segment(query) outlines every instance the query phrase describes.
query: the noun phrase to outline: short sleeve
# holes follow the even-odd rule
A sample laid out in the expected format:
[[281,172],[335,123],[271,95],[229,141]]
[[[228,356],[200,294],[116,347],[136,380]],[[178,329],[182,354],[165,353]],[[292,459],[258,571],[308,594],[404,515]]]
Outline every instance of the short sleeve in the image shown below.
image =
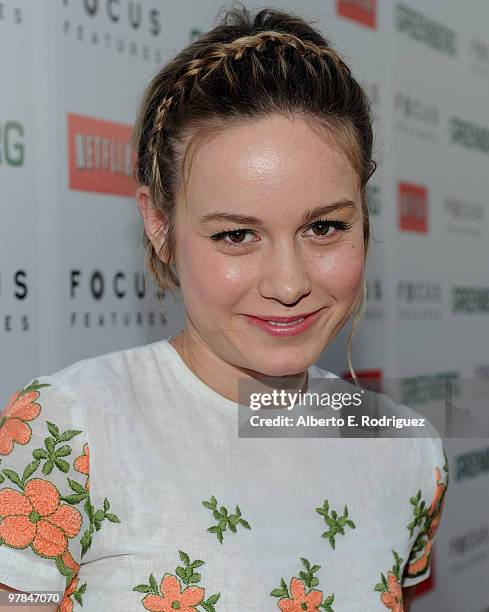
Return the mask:
[[[92,525],[89,492],[89,450],[83,419],[83,411],[72,398],[68,399],[60,390],[51,377],[39,377],[12,394],[0,415],[0,582],[21,591],[58,591],[71,594],[80,589],[77,577],[83,550],[91,540]],[[82,593],[76,593],[78,601]]]
[[413,531],[413,542],[408,560],[406,564],[401,582],[402,586],[412,586],[427,579],[431,574],[431,562],[434,539],[440,523],[449,481],[449,472],[447,455],[441,438],[437,433],[436,437],[430,438],[432,451],[431,486],[427,487],[427,499],[423,495],[424,491],[419,490],[417,494],[410,499],[413,512],[413,519],[408,528]]

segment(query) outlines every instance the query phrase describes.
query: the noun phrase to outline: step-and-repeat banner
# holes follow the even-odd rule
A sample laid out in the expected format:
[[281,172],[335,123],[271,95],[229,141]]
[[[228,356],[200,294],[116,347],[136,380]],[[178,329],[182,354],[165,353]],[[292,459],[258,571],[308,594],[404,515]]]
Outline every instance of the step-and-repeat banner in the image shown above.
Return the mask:
[[[0,99],[0,405],[19,386],[34,377],[53,372],[79,359],[149,342],[178,333],[186,321],[182,305],[170,295],[161,296],[143,268],[142,222],[132,193],[130,131],[144,86],[164,61],[213,24],[222,2],[182,0],[174,5],[156,0],[5,0],[0,3],[1,94]],[[289,1],[267,3],[313,20],[344,56],[372,99],[375,115],[375,158],[379,165],[369,187],[372,238],[367,269],[367,314],[354,340],[353,363],[358,375],[382,381],[397,380],[400,400],[418,410],[442,396],[448,380],[457,397],[457,382],[489,387],[489,33],[489,7],[484,0],[425,2],[421,0],[312,0],[305,6]],[[419,612],[483,612],[489,610],[489,438],[445,438],[451,477],[442,523],[436,537],[430,578],[419,585],[413,609]],[[348,329],[342,331],[318,364],[339,374],[347,371],[345,352]]]

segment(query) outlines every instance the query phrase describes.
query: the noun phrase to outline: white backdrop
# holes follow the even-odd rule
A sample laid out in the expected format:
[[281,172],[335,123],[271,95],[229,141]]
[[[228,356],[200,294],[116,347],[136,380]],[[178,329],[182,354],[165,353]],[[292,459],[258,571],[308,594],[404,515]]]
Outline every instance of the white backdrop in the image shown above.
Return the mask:
[[[210,28],[221,4],[215,1],[167,3],[155,0],[7,0],[0,2],[0,54],[2,86],[0,101],[0,188],[2,219],[0,230],[0,404],[29,379],[55,371],[79,359],[163,338],[178,332],[184,324],[184,310],[168,296],[161,300],[143,270],[142,226],[127,174],[129,132],[143,87],[160,65],[201,31]],[[341,51],[375,102],[375,159],[380,163],[369,190],[373,234],[368,264],[368,312],[354,343],[353,364],[360,374],[399,381],[401,398],[417,409],[434,396],[432,381],[447,378],[489,382],[489,268],[488,264],[489,75],[489,5],[483,0],[447,0],[391,2],[387,0],[311,0],[308,4],[289,1],[267,3],[312,19]],[[432,577],[421,585],[414,611],[489,611],[489,439],[446,439],[451,478],[444,516],[434,547]],[[320,365],[340,374],[346,370],[346,329],[320,359]]]

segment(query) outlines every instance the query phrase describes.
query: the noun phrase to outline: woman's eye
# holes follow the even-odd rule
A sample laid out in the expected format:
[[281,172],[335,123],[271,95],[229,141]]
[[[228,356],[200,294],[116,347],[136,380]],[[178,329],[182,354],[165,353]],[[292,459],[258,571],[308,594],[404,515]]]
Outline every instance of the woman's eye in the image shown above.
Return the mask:
[[[324,238],[330,238],[334,236],[341,231],[348,231],[351,227],[351,225],[345,222],[341,221],[317,221],[309,226],[308,230],[309,229],[313,230],[313,235],[321,239]],[[335,231],[330,231],[333,229]]]
[[231,242],[236,243],[243,243],[245,240],[247,234],[250,233],[248,230],[234,230],[236,231],[229,232],[227,235]]
[[[253,232],[248,229],[235,229],[237,230],[232,230],[221,232],[210,237],[215,241],[222,241],[228,245],[233,246],[235,245],[238,246],[242,244],[248,244],[254,241],[252,236]],[[247,235],[250,235],[251,239],[246,239]]]
[[318,222],[311,228],[316,235],[321,236],[325,236],[329,234],[333,226],[331,224],[322,222]]

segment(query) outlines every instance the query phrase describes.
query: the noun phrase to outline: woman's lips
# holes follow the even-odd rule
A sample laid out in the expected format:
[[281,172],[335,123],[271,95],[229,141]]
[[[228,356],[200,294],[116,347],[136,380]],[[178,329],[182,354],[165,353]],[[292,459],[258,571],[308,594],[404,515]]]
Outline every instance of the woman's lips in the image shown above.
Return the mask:
[[311,327],[318,318],[323,308],[306,315],[291,317],[270,317],[270,319],[260,318],[250,315],[244,315],[250,324],[254,325],[260,329],[273,336],[277,336],[281,337],[298,335]]

